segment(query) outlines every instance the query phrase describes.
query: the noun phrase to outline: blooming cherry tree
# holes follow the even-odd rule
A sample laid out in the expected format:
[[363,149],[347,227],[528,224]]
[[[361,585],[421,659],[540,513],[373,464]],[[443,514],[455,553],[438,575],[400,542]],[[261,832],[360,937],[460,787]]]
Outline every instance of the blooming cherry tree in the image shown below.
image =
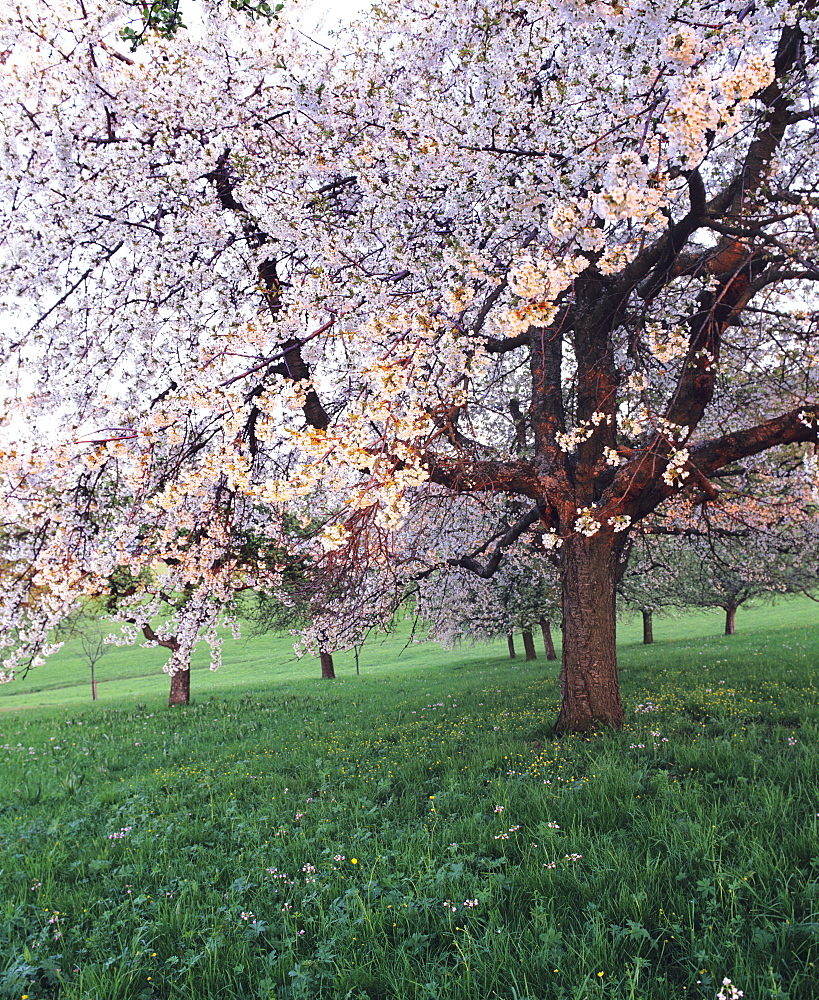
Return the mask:
[[[116,566],[160,566],[167,593],[188,595],[174,610],[172,672],[181,669],[193,642],[214,632],[220,611],[237,587],[275,586],[281,565],[245,558],[237,538],[249,522],[276,538],[286,510],[309,509],[324,527],[312,539],[311,559],[384,565],[403,530],[421,530],[423,506],[449,494],[497,495],[525,505],[513,524],[458,562],[486,576],[523,536],[554,546],[560,560],[564,636],[562,732],[622,724],[615,651],[615,588],[632,526],[685,496],[716,505],[733,475],[765,453],[798,461],[819,439],[812,282],[816,281],[816,13],[814,0],[725,0],[546,0],[486,6],[419,0],[377,6],[328,48],[313,44],[290,25],[291,5],[269,29],[229,11],[209,10],[202,35],[151,41],[132,53],[121,37],[130,8],[108,0],[22,0],[0,14],[4,107],[2,131],[3,378],[10,419],[2,455],[3,559],[20,569],[2,582],[7,675],[38,654],[52,624],[85,593],[100,593]],[[143,603],[129,618],[152,627]],[[763,499],[771,475],[755,479]]]

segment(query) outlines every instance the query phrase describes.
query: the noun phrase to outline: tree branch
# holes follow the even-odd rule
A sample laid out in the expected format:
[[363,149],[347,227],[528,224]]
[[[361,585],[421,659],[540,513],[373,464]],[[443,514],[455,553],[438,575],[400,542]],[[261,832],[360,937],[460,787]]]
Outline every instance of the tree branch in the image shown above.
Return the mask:
[[550,492],[542,481],[533,462],[525,459],[507,462],[486,460],[470,460],[467,464],[455,458],[450,458],[429,453],[425,456],[424,463],[430,474],[430,481],[459,493],[484,492],[518,493],[537,501]]
[[[234,197],[235,184],[230,172],[230,148],[226,148],[217,159],[214,169],[205,174],[205,178],[214,184],[219,201],[223,209],[233,212],[241,217],[245,235],[251,245],[259,248],[269,243],[270,239],[240,201]],[[282,286],[277,273],[277,259],[271,256],[259,265],[258,274],[266,303],[271,314],[275,319],[282,308],[281,293]],[[306,340],[292,338],[285,342],[281,355],[288,376],[297,382],[311,379],[311,372],[301,353],[301,347]],[[306,394],[303,410],[308,423],[318,429],[327,429],[330,419],[314,388],[310,388]],[[330,326],[326,323],[323,329],[311,335],[310,339]],[[244,375],[240,375],[222,384],[227,385]],[[263,362],[251,371],[265,366],[269,362]]]
[[534,507],[516,521],[496,542],[486,562],[482,564],[476,557],[485,550],[486,545],[469,555],[447,561],[448,565],[461,567],[469,570],[481,578],[488,579],[495,573],[501,562],[506,549],[534,524],[541,520],[541,513],[538,507]]
[[780,416],[743,430],[729,434],[690,448],[690,461],[703,475],[708,476],[727,465],[742,458],[757,454],[770,448],[794,443],[819,441],[819,404],[792,410]]
[[500,339],[496,338],[487,338],[484,343],[484,347],[487,352],[497,354],[506,353],[526,345],[530,342],[530,334],[527,332],[513,337],[508,337]]
[[764,265],[761,259],[753,257],[753,253],[737,243],[736,255],[727,248],[723,251],[724,263],[732,267],[721,279],[715,292],[705,290],[699,295],[697,312],[691,317],[688,351],[680,373],[676,389],[667,408],[665,419],[680,426],[694,427],[699,423],[713,395],[723,334],[730,321],[747,302],[748,288]]
[[670,226],[665,235],[643,251],[628,265],[623,269],[616,282],[619,292],[626,293],[639,284],[639,295],[645,299],[650,299],[675,275],[673,266],[678,255],[690,237],[702,224],[706,216],[705,188],[699,171],[694,169],[687,176],[690,206],[688,213],[676,223]]

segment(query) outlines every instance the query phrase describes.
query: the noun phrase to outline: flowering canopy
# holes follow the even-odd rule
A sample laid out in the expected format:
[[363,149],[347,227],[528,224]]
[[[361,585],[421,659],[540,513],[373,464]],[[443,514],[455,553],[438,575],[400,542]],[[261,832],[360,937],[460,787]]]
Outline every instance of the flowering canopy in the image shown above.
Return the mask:
[[[6,300],[4,375],[15,443],[2,454],[4,582],[8,674],[44,641],[47,627],[83,593],[103,593],[115,566],[163,565],[160,591],[185,594],[163,636],[175,637],[175,668],[238,586],[274,586],[282,560],[251,555],[242,532],[260,530],[287,548],[281,510],[300,512],[323,526],[299,546],[379,562],[412,511],[446,493],[505,494],[528,502],[498,533],[488,562],[526,533],[561,547],[564,602],[564,728],[621,720],[613,647],[614,583],[629,527],[684,492],[714,502],[724,490],[770,488],[756,455],[817,439],[815,324],[810,286],[816,278],[816,18],[814,1],[536,0],[488,5],[390,0],[324,49],[281,20],[263,32],[240,16],[211,13],[201,38],[178,35],[126,55],[117,4],[95,0],[23,1],[0,17],[5,99],[2,166]],[[147,625],[159,606],[135,592],[123,615],[136,628]]]

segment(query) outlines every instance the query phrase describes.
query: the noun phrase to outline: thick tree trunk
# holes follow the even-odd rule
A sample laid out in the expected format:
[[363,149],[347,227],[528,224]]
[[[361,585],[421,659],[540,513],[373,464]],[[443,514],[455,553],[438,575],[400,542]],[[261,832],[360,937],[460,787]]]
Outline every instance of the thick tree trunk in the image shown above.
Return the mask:
[[557,733],[586,732],[604,728],[622,728],[623,712],[619,691],[616,655],[615,589],[618,554],[623,545],[620,537],[599,533],[591,537],[573,533],[566,538],[561,551],[562,571],[563,643],[561,680],[562,704],[556,726]]
[[737,606],[725,606],[724,609],[726,613],[725,626],[725,635],[731,635],[735,634],[735,621]]
[[169,700],[169,707],[177,705],[187,705],[190,700],[190,668],[182,670],[178,670],[171,675],[171,684]]
[[333,657],[331,652],[324,651],[320,651],[321,673],[322,679],[335,679]]
[[549,619],[541,619],[540,623],[541,627],[543,642],[547,661],[553,661],[557,659],[557,656],[553,641],[551,630],[551,625]]
[[642,609],[643,631],[643,644],[653,644],[654,640],[653,635],[653,612],[649,609]]
[[525,660],[528,662],[536,660],[537,655],[532,630],[530,629],[522,629],[522,635],[525,653]]
[[514,640],[514,634],[511,632],[507,633],[507,638],[508,648],[510,659],[516,659],[516,654]]

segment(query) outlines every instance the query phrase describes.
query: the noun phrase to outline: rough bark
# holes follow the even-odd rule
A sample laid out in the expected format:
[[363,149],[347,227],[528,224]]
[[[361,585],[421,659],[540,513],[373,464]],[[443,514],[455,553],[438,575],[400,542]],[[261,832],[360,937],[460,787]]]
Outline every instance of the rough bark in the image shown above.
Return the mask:
[[643,644],[653,644],[654,640],[653,633],[653,613],[651,609],[642,609],[643,635]]
[[557,659],[557,656],[553,641],[551,630],[551,625],[549,620],[544,618],[540,622],[545,653],[547,661],[553,661]]
[[322,679],[335,679],[335,673],[332,652],[320,651],[321,673]]
[[599,533],[591,537],[576,534],[565,539],[561,552],[562,564],[563,607],[562,704],[556,727],[558,733],[587,732],[608,728],[621,728],[623,721],[623,710],[619,692],[616,653],[615,584],[618,554],[623,543],[609,534]]
[[723,607],[726,613],[725,626],[725,635],[731,635],[735,634],[735,621],[737,606],[733,605]]
[[528,662],[536,660],[537,656],[532,629],[523,629],[522,635],[525,653],[525,660]]
[[171,675],[171,683],[169,699],[169,707],[177,705],[187,705],[190,700],[190,668],[182,670],[178,670]]
[[516,659],[516,654],[514,640],[514,634],[511,632],[507,633],[507,638],[508,648],[510,659]]

